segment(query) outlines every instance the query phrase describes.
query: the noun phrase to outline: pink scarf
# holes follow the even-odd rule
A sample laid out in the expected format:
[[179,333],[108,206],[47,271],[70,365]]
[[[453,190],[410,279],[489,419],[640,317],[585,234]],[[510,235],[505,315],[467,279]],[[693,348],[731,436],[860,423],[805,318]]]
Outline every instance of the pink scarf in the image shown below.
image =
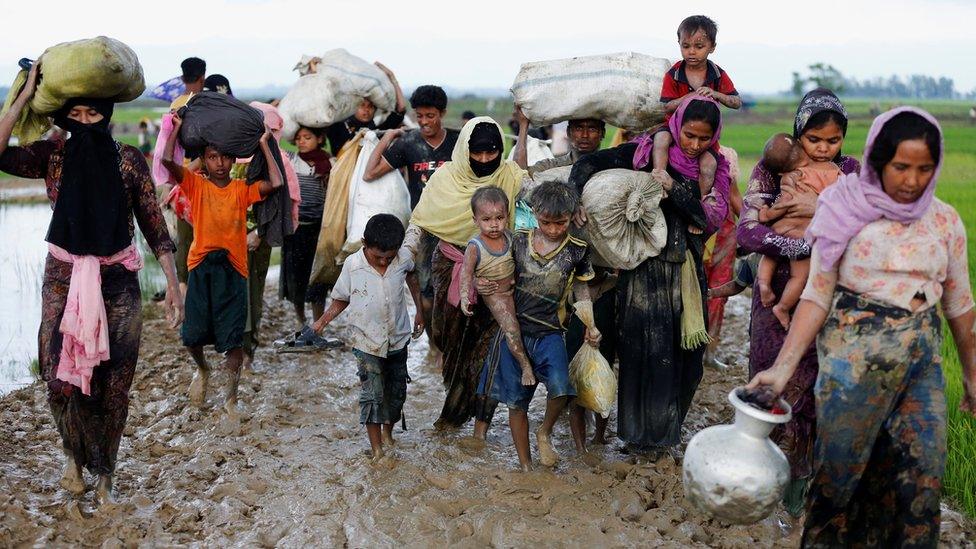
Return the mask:
[[[152,175],[156,185],[158,186],[169,183],[176,185],[178,182],[171,180],[171,176],[169,172],[162,164],[162,160],[166,143],[174,128],[172,113],[166,113],[161,117],[160,129],[155,146],[152,164]],[[174,150],[173,161],[178,164],[182,164],[184,159],[184,150],[177,139],[176,145]]]
[[56,259],[73,265],[66,303],[59,331],[64,335],[55,378],[80,388],[85,395],[90,395],[90,382],[94,367],[110,358],[109,340],[107,315],[103,299],[100,269],[102,265],[121,264],[130,271],[137,271],[143,267],[143,261],[134,244],[109,257],[87,256],[76,256],[53,244],[48,244],[49,252]]
[[[448,303],[455,307],[459,307],[461,294],[460,289],[462,267],[465,253],[451,244],[442,240],[438,245],[439,249],[444,256],[454,263],[452,270],[451,279],[448,291]],[[473,304],[477,302],[477,292],[473,283],[469,292],[469,302]]]
[[887,195],[883,189],[880,177],[869,163],[868,158],[875,142],[883,127],[892,117],[904,112],[915,113],[932,123],[939,131],[940,144],[942,140],[942,131],[936,119],[926,111],[913,107],[899,107],[879,115],[872,124],[866,142],[860,174],[844,175],[820,195],[814,217],[807,230],[806,237],[819,252],[822,270],[829,271],[843,255],[850,240],[868,224],[883,218],[906,224],[920,219],[928,210],[934,199],[935,188],[944,155],[944,146],[931,180],[924,192],[914,203],[900,204]]
[[283,119],[277,108],[269,104],[256,101],[252,101],[249,105],[261,111],[264,115],[265,124],[271,132],[276,144],[274,145],[279,146],[279,152],[284,162],[284,176],[288,189],[288,193],[292,203],[292,209],[291,214],[293,227],[298,227],[299,206],[301,201],[299,181],[295,170],[284,151],[281,150],[279,145],[283,123]]

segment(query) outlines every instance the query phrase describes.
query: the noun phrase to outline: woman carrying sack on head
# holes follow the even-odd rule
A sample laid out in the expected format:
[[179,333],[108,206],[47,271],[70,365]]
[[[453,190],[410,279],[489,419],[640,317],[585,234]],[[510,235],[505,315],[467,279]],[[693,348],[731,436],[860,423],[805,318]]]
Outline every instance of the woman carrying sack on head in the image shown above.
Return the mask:
[[78,495],[86,490],[82,467],[97,475],[97,495],[100,502],[112,502],[112,481],[119,446],[128,411],[128,395],[138,358],[142,325],[141,298],[137,272],[143,264],[135,245],[133,216],[162,267],[167,279],[166,305],[171,328],[182,323],[183,309],[173,254],[175,247],[168,234],[146,160],[136,148],[115,142],[108,128],[115,104],[109,99],[71,98],[53,117],[56,124],[72,134],[65,142],[37,141],[24,146],[7,147],[12,128],[36,89],[40,60],[31,70],[26,85],[0,122],[0,170],[24,178],[44,178],[54,210],[46,238],[49,246],[42,289],[42,319],[39,331],[39,363],[42,377],[48,386],[48,399],[67,457],[61,486]]

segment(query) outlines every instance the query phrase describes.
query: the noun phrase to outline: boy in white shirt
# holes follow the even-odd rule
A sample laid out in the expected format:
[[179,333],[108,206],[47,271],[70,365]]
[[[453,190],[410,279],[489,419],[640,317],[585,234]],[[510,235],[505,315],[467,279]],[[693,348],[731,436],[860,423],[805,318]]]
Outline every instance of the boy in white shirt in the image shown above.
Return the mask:
[[[366,427],[374,461],[384,456],[383,445],[392,445],[392,427],[400,418],[406,395],[407,369],[407,345],[412,335],[417,338],[424,330],[419,284],[409,252],[398,253],[405,236],[404,227],[394,215],[378,214],[369,219],[364,230],[362,249],[346,259],[331,295],[333,303],[311,327],[319,333],[342,312],[349,309],[349,325],[353,331],[351,345],[359,363],[358,374],[361,381],[360,420]],[[412,330],[403,289],[406,282],[417,310]]]

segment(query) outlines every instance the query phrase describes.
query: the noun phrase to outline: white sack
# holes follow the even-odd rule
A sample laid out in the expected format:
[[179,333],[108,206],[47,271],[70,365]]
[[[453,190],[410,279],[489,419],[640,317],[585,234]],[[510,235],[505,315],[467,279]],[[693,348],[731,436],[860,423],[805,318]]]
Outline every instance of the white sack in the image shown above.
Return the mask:
[[[555,158],[546,141],[541,140],[531,136],[527,136],[526,151],[527,149],[527,165],[531,166],[540,161]],[[514,161],[515,147],[513,147],[508,156],[508,160]]]
[[669,60],[631,52],[527,63],[523,64],[511,88],[515,101],[533,124],[539,126],[557,123],[566,120],[588,118],[598,119],[617,127],[638,131],[646,130],[662,122],[664,118],[664,106],[660,99],[663,77],[672,65]]
[[375,149],[379,141],[375,133],[371,131],[365,134],[349,188],[349,205],[346,227],[346,241],[337,259],[338,264],[361,248],[361,242],[366,224],[372,216],[382,213],[394,214],[406,226],[411,215],[409,194],[406,183],[399,170],[394,170],[375,180],[366,183],[363,178],[369,158]]
[[623,169],[611,169],[596,173],[585,186],[581,198],[588,220],[584,230],[584,237],[591,247],[594,264],[631,271],[647,259],[658,255],[667,242],[667,228],[665,219],[659,205],[664,193],[660,184],[654,181],[649,173]]
[[369,99],[377,108],[376,117],[382,121],[396,107],[396,90],[387,75],[373,64],[351,54],[343,49],[334,49],[322,55],[315,67],[315,72],[301,76],[281,101],[278,109],[284,120],[283,137],[291,141],[300,126],[321,128],[344,120],[354,114],[363,97]]

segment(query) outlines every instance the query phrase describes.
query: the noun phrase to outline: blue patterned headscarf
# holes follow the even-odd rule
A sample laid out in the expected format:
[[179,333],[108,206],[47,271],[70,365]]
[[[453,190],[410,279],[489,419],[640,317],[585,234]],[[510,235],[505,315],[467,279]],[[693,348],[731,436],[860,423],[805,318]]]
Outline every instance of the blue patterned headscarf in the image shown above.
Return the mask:
[[815,115],[825,111],[831,111],[837,113],[846,120],[848,116],[847,112],[840,100],[835,93],[828,89],[824,88],[817,88],[807,93],[801,100],[796,113],[794,124],[794,130],[793,134],[795,138],[799,138],[805,129],[811,118]]

